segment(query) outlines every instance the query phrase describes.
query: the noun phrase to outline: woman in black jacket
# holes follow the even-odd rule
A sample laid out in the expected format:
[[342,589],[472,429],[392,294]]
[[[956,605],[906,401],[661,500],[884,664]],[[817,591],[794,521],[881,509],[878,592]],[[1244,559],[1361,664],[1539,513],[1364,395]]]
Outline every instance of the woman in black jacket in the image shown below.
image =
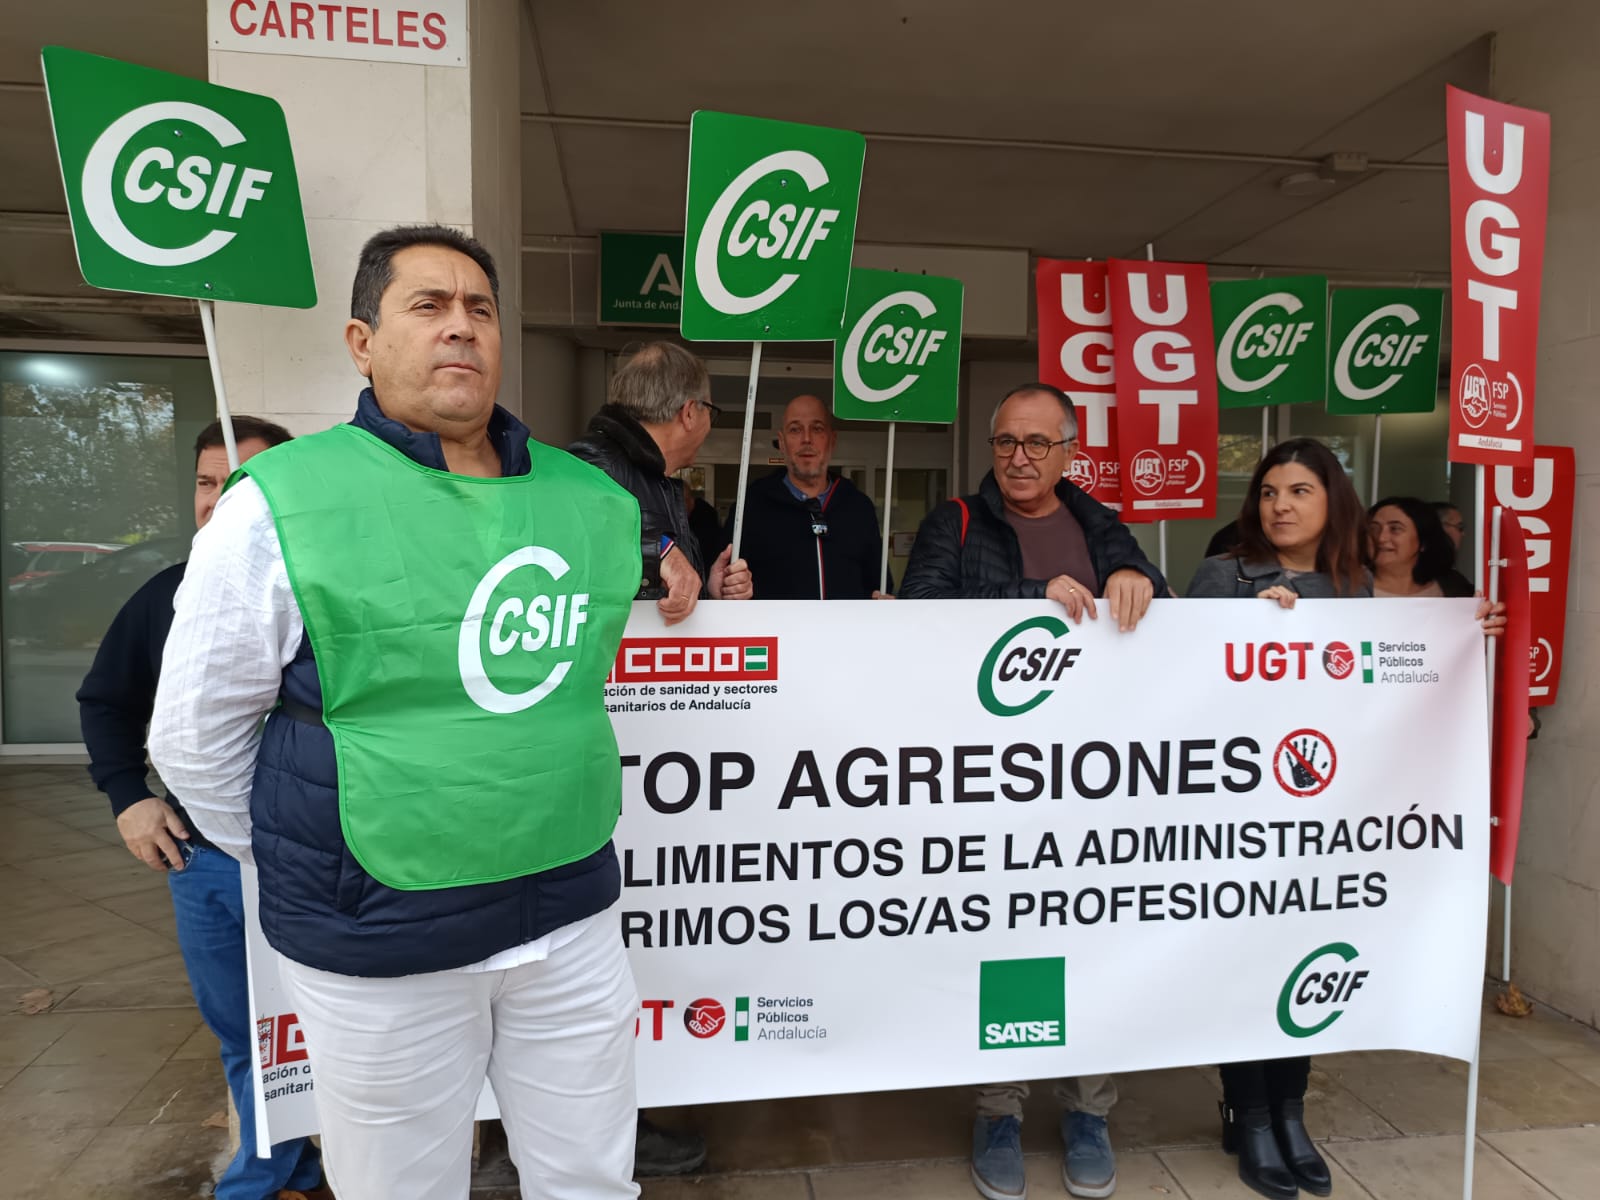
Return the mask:
[[[1199,598],[1260,597],[1291,609],[1298,598],[1372,597],[1372,580],[1365,564],[1366,518],[1354,489],[1335,456],[1318,441],[1302,438],[1280,443],[1261,460],[1253,474],[1238,521],[1239,543],[1227,553],[1203,561],[1186,595]],[[1221,1065],[1223,1096],[1223,1150],[1240,1155],[1239,1176],[1248,1187],[1275,1200],[1293,1200],[1299,1188],[1321,1197],[1332,1193],[1331,1175],[1304,1125],[1304,1098],[1309,1079],[1310,1057],[1298,1057]],[[1504,632],[1504,604],[1491,607],[1485,601],[1477,613],[1487,635]]]
[[1455,545],[1446,533],[1434,507],[1418,498],[1396,496],[1380,500],[1368,510],[1369,549],[1374,573],[1374,594],[1378,596],[1470,596],[1473,588],[1455,568]]

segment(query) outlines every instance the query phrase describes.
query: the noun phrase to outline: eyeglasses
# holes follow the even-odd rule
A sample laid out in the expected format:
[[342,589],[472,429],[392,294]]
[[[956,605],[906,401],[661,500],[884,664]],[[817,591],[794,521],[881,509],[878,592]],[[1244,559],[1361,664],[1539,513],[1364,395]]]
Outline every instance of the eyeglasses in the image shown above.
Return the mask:
[[696,402],[708,411],[713,424],[721,417],[723,410],[721,407],[707,400],[697,400]]
[[828,525],[820,501],[813,497],[805,504],[810,517],[811,530],[817,538],[825,537],[828,532]]
[[1010,435],[1002,435],[987,439],[997,457],[1010,460],[1019,445],[1023,447],[1026,458],[1037,461],[1046,457],[1055,446],[1068,444],[1072,439],[1051,440],[1040,435],[1032,435],[1023,440]]

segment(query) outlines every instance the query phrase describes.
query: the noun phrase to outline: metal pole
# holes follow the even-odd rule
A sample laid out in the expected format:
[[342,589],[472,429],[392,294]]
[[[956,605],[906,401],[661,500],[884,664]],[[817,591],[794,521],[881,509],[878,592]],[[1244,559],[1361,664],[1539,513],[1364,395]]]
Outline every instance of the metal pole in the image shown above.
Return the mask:
[[1159,568],[1164,578],[1167,574],[1167,521],[1161,519],[1158,523],[1158,552]]
[[1506,883],[1504,890],[1502,973],[1501,971],[1502,982],[1509,984],[1511,980],[1511,930],[1512,886]]
[[[1504,564],[1501,549],[1501,528],[1503,508],[1497,505],[1491,511],[1490,544],[1488,563],[1488,598],[1493,602],[1500,600],[1500,571]],[[1503,982],[1509,983],[1511,979],[1511,886],[1504,885],[1504,900],[1501,977]],[[1489,639],[1487,659],[1491,721],[1491,739],[1493,735],[1493,715],[1495,699],[1495,674],[1499,648],[1497,639]]]
[[1473,1196],[1475,1145],[1479,1084],[1479,1063],[1481,1052],[1481,1011],[1480,1007],[1479,1022],[1479,1033],[1469,1071],[1468,1094],[1465,1130],[1464,1170],[1462,1200],[1472,1200]]
[[1264,459],[1271,448],[1270,441],[1270,419],[1271,409],[1263,405],[1262,410],[1261,454]]
[[1485,526],[1485,489],[1486,477],[1484,464],[1478,464],[1475,468],[1474,530],[1474,585],[1478,592],[1484,593],[1486,584],[1485,573],[1485,555],[1482,543]]
[[896,422],[889,422],[885,484],[885,496],[883,526],[881,545],[880,578],[879,592],[887,592],[889,551],[890,545]]
[[757,341],[752,344],[751,364],[748,381],[739,474],[735,503],[736,507],[730,561],[737,561],[740,557],[742,530],[746,509],[746,495],[753,437],[754,409],[763,343]]
[[1379,487],[1382,437],[1382,413],[1374,415],[1374,442],[1371,481],[1371,495],[1370,504],[1376,504],[1380,496]]
[[198,300],[199,309],[215,395],[217,413],[221,426],[226,454],[230,471],[237,470],[240,463],[231,414],[226,399],[214,321],[214,301]]

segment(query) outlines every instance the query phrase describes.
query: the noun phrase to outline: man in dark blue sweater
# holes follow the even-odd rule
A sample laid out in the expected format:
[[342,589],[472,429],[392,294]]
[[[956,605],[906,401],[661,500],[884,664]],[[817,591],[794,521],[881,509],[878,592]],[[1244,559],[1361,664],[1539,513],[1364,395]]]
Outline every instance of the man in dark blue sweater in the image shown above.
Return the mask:
[[[854,599],[885,598],[878,590],[882,545],[874,502],[845,479],[828,473],[837,438],[829,411],[818,397],[804,394],[788,402],[777,441],[786,463],[785,469],[749,483],[740,554],[748,562],[757,599]],[[725,535],[731,540],[736,512],[728,517]]]
[[[167,872],[177,923],[179,941],[196,1002],[207,1025],[218,1038],[228,1085],[241,1121],[241,1146],[215,1187],[218,1200],[294,1200],[326,1196],[319,1153],[307,1138],[277,1144],[270,1160],[257,1157],[250,1067],[255,1050],[246,979],[244,921],[238,862],[212,845],[191,823],[177,796],[154,796],[148,782],[146,728],[152,713],[163,650],[173,618],[173,600],[187,565],[180,563],[153,576],[132,596],[114,620],[77,695],[92,779],[109,798],[119,831],[131,853],[153,869]],[[229,473],[221,424],[213,421],[196,439],[195,526],[206,525]],[[291,438],[282,426],[256,418],[236,417],[234,425],[240,461]]]

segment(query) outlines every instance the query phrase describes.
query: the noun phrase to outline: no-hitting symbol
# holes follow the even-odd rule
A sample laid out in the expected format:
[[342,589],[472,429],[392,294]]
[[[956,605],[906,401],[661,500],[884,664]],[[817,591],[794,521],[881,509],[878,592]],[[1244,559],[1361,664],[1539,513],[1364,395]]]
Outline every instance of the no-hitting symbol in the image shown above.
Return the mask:
[[1313,729],[1305,728],[1293,731],[1279,743],[1274,758],[1274,774],[1280,786],[1291,795],[1301,797],[1313,796],[1323,791],[1333,779],[1337,763],[1336,753],[1332,743],[1325,735]]

